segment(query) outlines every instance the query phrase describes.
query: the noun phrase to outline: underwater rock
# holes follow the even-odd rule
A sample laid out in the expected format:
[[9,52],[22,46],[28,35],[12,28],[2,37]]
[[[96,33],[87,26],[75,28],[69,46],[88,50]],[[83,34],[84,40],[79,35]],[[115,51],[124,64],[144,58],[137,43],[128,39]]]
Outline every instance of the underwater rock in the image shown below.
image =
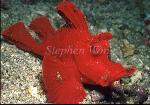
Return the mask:
[[29,94],[34,97],[37,97],[38,96],[37,92],[38,93],[37,87],[30,86],[28,89]]
[[149,94],[148,99],[142,104],[150,104],[150,96]]
[[147,101],[149,96],[147,91],[146,90],[147,88],[143,86],[138,86],[140,85],[135,83],[134,85],[130,86],[124,87],[124,90],[127,97],[128,95],[127,100],[128,105],[130,103],[134,104],[132,103],[136,104],[134,103],[138,104],[142,104],[146,101]]
[[103,95],[99,93],[94,90],[92,91],[91,91],[90,95],[91,93],[91,101],[96,102],[96,101],[100,101],[100,100],[104,99]]
[[98,104],[100,101],[104,100],[104,95],[101,93],[97,91],[93,90],[91,91],[86,91],[87,96],[85,98],[82,102],[79,103],[81,104]]
[[133,55],[135,50],[135,45],[129,43],[128,40],[124,39],[123,42],[122,50],[125,58],[126,57]]
[[136,99],[136,103],[142,104],[148,99],[148,95],[142,87],[138,87],[137,91],[135,92],[137,92]]
[[124,92],[123,87],[120,82],[121,81],[116,81],[113,85],[112,89],[113,91],[114,92],[119,95],[119,96],[124,97]]
[[82,104],[88,104],[92,102],[91,100],[91,96],[89,92],[90,91],[85,91],[87,95],[86,96],[82,102],[79,103]]
[[133,76],[131,78],[131,82],[128,84],[132,85],[138,81],[142,79],[142,72],[140,71],[136,71],[134,75],[133,73]]

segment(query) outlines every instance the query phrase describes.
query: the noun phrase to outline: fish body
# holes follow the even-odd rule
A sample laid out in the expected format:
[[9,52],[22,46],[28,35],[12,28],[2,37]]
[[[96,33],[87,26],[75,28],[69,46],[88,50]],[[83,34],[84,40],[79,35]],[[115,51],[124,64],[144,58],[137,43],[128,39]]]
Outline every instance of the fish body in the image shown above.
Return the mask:
[[41,41],[40,43],[37,43],[31,35],[29,31],[26,27],[22,22],[18,22],[4,30],[2,33],[3,37],[10,43],[15,45],[19,48],[38,56],[43,59],[42,68],[42,75],[44,83],[48,98],[48,102],[53,103],[77,103],[81,102],[85,98],[86,94],[84,90],[83,84],[88,84],[97,85],[105,87],[111,86],[111,84],[118,80],[119,80],[123,77],[130,76],[137,69],[134,67],[132,67],[128,70],[124,68],[121,64],[113,62],[109,57],[110,52],[110,48],[109,41],[112,37],[112,35],[110,32],[98,33],[97,35],[93,35],[89,32],[87,23],[86,18],[79,8],[77,8],[74,3],[69,1],[65,1],[61,2],[57,5],[57,10],[59,14],[63,17],[66,22],[66,24],[56,29],[53,28],[50,21],[47,17],[40,17],[33,19],[29,26],[28,25],[29,29],[33,31],[37,34]]

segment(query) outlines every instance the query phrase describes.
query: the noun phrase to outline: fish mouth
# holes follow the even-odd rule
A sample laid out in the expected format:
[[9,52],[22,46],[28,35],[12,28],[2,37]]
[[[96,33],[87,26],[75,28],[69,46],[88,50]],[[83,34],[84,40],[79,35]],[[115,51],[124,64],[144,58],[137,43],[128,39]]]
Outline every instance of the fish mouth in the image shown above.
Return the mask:
[[124,70],[119,72],[112,76],[114,77],[111,78],[114,78],[110,81],[113,81],[110,83],[112,83],[116,81],[117,81],[122,78],[125,77],[131,76],[136,70],[136,68],[134,67],[132,67],[128,70]]

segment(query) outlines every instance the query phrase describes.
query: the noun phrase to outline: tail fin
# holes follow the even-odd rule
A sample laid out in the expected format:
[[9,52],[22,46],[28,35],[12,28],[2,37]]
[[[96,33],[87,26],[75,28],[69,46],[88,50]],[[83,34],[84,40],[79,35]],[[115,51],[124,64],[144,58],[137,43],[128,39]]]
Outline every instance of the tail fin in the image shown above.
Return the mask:
[[1,34],[4,38],[5,40],[6,38],[6,41],[12,44],[17,45],[15,46],[23,50],[34,54],[38,56],[43,57],[43,55],[42,50],[41,52],[39,47],[42,46],[37,43],[36,42],[29,32],[28,31],[22,22],[17,22],[19,23],[16,23],[12,25],[2,32]]
[[72,4],[74,3],[68,1],[64,1],[64,2],[58,4],[57,7],[58,13],[64,18],[68,25],[77,29],[84,30],[88,31],[88,27],[85,16],[84,15],[78,8],[76,8],[75,4]]
[[49,20],[47,17],[41,17],[33,19],[29,26],[31,30],[35,31],[42,42],[43,42],[47,39],[49,39],[47,38],[51,35],[54,35],[54,31],[56,30],[53,29]]

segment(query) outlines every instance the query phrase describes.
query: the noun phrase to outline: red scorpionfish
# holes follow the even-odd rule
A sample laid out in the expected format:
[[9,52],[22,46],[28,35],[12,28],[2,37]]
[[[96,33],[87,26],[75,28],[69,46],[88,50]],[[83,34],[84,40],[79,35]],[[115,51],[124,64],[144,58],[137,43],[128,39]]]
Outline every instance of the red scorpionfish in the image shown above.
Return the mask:
[[[109,52],[110,46],[108,41],[112,38],[112,34],[109,32],[98,33],[97,35],[93,35],[89,32],[87,23],[86,18],[80,9],[76,8],[75,4],[69,1],[66,1],[58,3],[57,8],[57,12],[63,17],[66,22],[66,24],[56,29],[53,28],[48,18],[46,17],[40,17],[33,19],[30,25],[28,30],[22,22],[18,22],[12,25],[6,29],[1,33],[4,38],[8,42],[15,45],[19,48],[25,51],[29,52],[42,58],[43,59],[42,68],[42,75],[44,83],[44,86],[47,92],[48,100],[49,103],[77,103],[82,102],[86,95],[84,89],[83,84],[87,84],[98,85],[103,87],[110,86],[116,81],[121,79],[123,77],[129,76],[135,72],[137,68],[133,67],[127,70],[121,64],[111,61],[109,57]],[[41,43],[37,43],[34,39],[29,32],[29,29],[33,30],[37,34],[41,41]]]

